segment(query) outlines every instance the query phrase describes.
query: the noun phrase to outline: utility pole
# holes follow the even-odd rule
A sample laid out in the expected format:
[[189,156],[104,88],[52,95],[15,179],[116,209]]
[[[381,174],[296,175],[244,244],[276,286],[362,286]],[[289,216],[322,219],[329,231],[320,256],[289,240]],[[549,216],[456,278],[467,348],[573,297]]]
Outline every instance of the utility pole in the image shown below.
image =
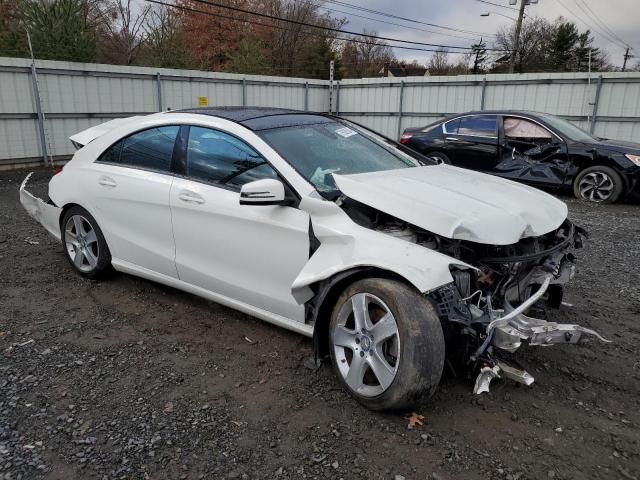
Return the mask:
[[525,8],[528,0],[520,0],[520,4],[519,13],[516,25],[514,42],[513,43],[513,48],[511,54],[509,66],[509,73],[514,73],[515,67],[516,56],[518,51],[520,47],[520,39],[522,27],[523,17],[524,19]]
[[334,73],[334,65],[335,65],[333,60],[330,61],[329,70],[329,113],[330,115],[333,111],[333,93]]
[[629,52],[630,48],[628,47],[627,46],[626,51],[624,56],[624,60],[622,68],[622,72],[624,72],[626,68],[627,60],[632,56]]

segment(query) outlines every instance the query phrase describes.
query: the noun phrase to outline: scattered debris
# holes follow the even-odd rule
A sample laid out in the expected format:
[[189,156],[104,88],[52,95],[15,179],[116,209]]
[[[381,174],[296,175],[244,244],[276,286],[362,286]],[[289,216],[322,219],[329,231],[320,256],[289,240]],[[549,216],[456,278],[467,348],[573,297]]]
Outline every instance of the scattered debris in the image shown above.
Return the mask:
[[164,407],[163,412],[166,414],[172,413],[174,410],[174,406],[173,402],[167,402]]
[[244,340],[248,343],[252,345],[258,343],[258,342],[253,340],[246,336],[244,336]]
[[495,378],[500,378],[498,365],[493,367],[485,366],[481,368],[476,380],[473,392],[475,394],[488,393],[491,381]]

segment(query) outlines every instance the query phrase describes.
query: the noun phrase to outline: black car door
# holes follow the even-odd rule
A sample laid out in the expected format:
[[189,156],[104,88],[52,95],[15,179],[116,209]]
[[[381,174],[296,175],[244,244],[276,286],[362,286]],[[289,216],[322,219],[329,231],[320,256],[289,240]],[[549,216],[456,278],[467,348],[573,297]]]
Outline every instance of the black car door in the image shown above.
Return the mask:
[[568,158],[566,145],[561,138],[539,123],[532,119],[516,116],[504,115],[501,122],[499,160],[496,165],[493,173],[500,176],[536,185],[552,186],[561,186],[568,172]]
[[454,165],[461,167],[479,171],[492,171],[497,162],[498,147],[497,126],[497,115],[470,115],[458,118],[446,123],[443,130],[445,137],[447,153]]

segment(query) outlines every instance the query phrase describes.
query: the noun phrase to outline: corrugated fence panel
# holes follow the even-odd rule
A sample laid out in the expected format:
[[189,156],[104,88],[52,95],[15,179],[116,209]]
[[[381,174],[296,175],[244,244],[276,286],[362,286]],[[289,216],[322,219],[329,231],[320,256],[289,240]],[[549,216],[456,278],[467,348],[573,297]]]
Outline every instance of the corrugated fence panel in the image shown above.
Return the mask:
[[[450,114],[474,110],[513,109],[542,111],[559,115],[572,121],[585,130],[593,128],[595,135],[623,140],[640,141],[640,76],[636,73],[594,73],[590,77],[585,73],[508,75],[350,79],[336,82],[331,97],[332,111],[392,138],[408,126],[424,126]],[[330,94],[329,81],[308,79],[91,64],[37,60],[36,64],[42,109],[45,116],[44,129],[48,154],[62,159],[74,153],[67,137],[86,128],[118,117],[198,106],[204,103],[213,106],[245,105],[278,107],[323,112],[329,111]],[[0,58],[0,163],[14,163],[42,158],[40,133],[30,59]],[[592,116],[598,96],[595,124]]]

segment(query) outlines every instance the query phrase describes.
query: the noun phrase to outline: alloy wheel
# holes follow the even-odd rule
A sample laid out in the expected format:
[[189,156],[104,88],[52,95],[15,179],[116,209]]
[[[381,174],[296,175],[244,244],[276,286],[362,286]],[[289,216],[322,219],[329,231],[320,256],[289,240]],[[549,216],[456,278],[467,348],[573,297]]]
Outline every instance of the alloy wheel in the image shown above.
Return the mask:
[[397,324],[393,314],[386,304],[376,296],[366,293],[358,293],[345,302],[341,308],[331,337],[338,370],[349,388],[358,394],[367,397],[373,397],[381,394],[392,384],[398,369],[400,358],[400,338]]
[[71,216],[67,221],[65,227],[65,244],[69,257],[77,269],[83,272],[89,272],[97,266],[99,255],[99,247],[96,232],[90,222],[81,215],[77,214]]
[[580,181],[578,186],[580,194],[584,199],[594,202],[604,202],[610,198],[614,190],[615,185],[613,180],[607,173],[600,171],[593,171],[586,174]]

